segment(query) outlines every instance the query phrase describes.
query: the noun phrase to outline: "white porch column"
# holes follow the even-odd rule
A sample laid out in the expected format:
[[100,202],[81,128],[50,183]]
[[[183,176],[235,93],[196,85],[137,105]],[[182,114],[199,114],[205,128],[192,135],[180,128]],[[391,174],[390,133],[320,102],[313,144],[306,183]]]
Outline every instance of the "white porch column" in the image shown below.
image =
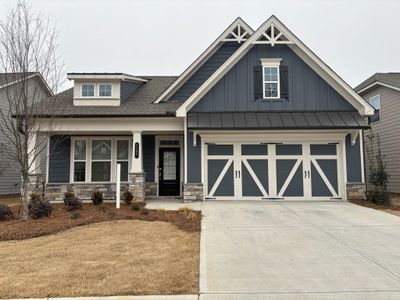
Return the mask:
[[142,139],[142,135],[140,131],[133,131],[132,155],[132,161],[129,176],[129,188],[134,196],[134,200],[139,200],[143,201],[145,198],[145,174],[143,170],[143,156]]
[[33,132],[28,140],[27,150],[28,156],[28,162],[29,172],[27,172],[31,175],[34,175],[41,174],[40,165],[40,155],[39,155],[35,157],[38,140],[38,134],[39,133],[35,132],[34,133]]
[[142,142],[142,135],[140,131],[134,131],[133,134],[132,160],[130,173],[142,173],[143,171],[143,163]]

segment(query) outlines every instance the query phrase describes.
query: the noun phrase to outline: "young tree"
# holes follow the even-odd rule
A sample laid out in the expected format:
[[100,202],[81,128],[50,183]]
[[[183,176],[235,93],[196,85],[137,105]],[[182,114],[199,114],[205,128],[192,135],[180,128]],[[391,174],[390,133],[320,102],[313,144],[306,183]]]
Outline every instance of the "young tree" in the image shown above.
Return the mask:
[[389,205],[391,201],[390,197],[390,193],[387,189],[388,182],[389,176],[386,171],[386,162],[384,162],[384,156],[381,151],[380,137],[371,130],[370,134],[367,135],[368,141],[366,149],[367,155],[369,172],[367,190],[367,200],[375,203],[380,204]]
[[[16,5],[10,10],[6,18],[0,21],[0,68],[5,78],[5,82],[12,83],[6,86],[7,92],[8,109],[0,110],[0,129],[6,139],[2,143],[4,155],[17,162],[20,170],[21,180],[21,199],[23,210],[23,219],[28,221],[29,215],[28,207],[29,187],[32,173],[36,173],[39,166],[36,163],[42,153],[46,148],[46,139],[37,137],[41,131],[50,134],[53,124],[52,118],[49,114],[49,103],[43,104],[42,99],[56,94],[61,82],[63,71],[63,64],[56,52],[57,48],[56,40],[57,32],[50,22],[49,17],[34,13],[30,7],[23,1],[18,1]],[[56,97],[54,97],[52,105],[56,105]]]

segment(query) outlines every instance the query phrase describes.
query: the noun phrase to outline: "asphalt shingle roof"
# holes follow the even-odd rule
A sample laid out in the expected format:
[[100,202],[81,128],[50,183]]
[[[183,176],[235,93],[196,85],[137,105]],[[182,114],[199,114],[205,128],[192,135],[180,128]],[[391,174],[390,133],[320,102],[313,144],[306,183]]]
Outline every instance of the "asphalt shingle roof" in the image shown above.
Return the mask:
[[391,73],[376,73],[355,87],[355,91],[359,91],[372,84],[375,82],[379,82],[390,85],[395,87],[400,88],[400,73],[395,73],[389,72]]
[[173,102],[157,103],[159,104],[152,103],[172,82],[176,80],[177,76],[142,76],[149,80],[137,89],[128,99],[121,102],[120,106],[73,106],[73,87],[55,96],[45,99],[48,103],[47,109],[45,115],[51,115],[61,117],[95,117],[148,116],[164,116],[173,115],[181,103]]

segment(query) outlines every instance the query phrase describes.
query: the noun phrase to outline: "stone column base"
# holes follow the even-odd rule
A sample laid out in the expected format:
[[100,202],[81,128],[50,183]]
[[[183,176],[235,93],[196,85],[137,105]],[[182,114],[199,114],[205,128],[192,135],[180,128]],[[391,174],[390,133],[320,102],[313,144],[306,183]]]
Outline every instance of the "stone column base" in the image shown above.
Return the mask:
[[184,202],[189,201],[187,202],[199,200],[200,201],[204,200],[203,185],[202,183],[184,183],[183,186],[183,198]]
[[132,193],[135,201],[136,200],[144,201],[146,192],[145,187],[145,173],[129,173],[129,189]]
[[42,187],[42,182],[41,175],[40,173],[38,174],[30,174],[28,177],[28,185],[27,183],[28,196],[30,196],[32,192],[33,193],[41,193],[43,192]]
[[347,183],[346,185],[347,199],[350,200],[362,199],[365,200],[366,198],[366,191],[365,184],[363,183]]

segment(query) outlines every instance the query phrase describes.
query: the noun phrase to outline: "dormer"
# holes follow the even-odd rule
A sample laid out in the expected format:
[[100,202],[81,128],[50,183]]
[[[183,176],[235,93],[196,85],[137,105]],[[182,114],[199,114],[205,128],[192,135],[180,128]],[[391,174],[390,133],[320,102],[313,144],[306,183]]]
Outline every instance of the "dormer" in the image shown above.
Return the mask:
[[73,106],[119,106],[125,99],[133,94],[135,90],[147,81],[147,79],[137,77],[123,73],[68,73],[67,78],[74,81]]

